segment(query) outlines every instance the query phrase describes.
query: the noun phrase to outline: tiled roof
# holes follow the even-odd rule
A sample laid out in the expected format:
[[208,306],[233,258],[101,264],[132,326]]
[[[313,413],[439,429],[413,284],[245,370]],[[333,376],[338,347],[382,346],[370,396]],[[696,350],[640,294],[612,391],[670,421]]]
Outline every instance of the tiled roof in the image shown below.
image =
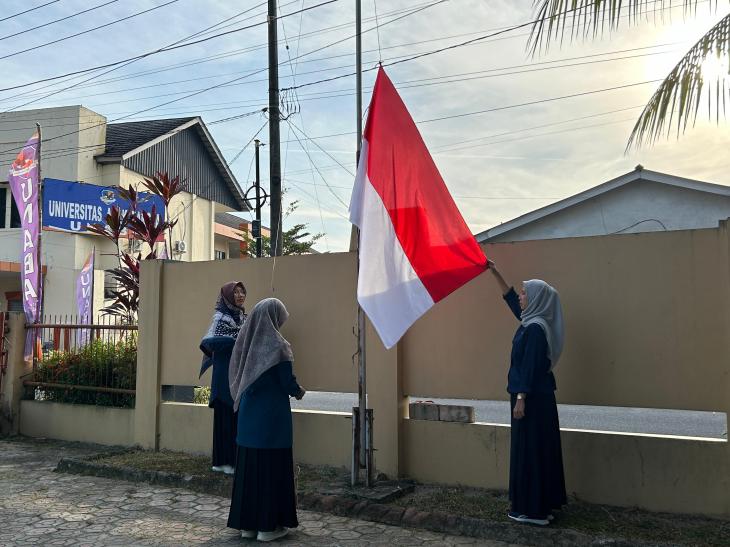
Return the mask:
[[139,121],[120,123],[112,123],[107,125],[106,146],[104,156],[119,157],[163,135],[185,123],[193,119],[193,117],[168,119]]

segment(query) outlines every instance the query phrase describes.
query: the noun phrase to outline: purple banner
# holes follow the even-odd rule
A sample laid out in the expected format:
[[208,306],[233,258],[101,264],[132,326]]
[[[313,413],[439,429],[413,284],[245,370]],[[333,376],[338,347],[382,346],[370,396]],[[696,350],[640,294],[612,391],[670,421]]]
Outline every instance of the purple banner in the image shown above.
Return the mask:
[[[89,324],[93,323],[93,298],[95,249],[93,249],[84,264],[80,272],[76,282],[76,300],[80,324]],[[89,329],[83,329],[79,331],[79,345],[85,345],[89,338]]]
[[[38,248],[39,242],[39,197],[38,158],[39,136],[36,132],[27,142],[12,164],[8,176],[9,185],[21,218],[21,230],[22,234],[21,249],[21,290],[27,323],[35,323],[40,320],[42,287],[42,278],[40,274],[40,269]],[[27,358],[32,348],[32,339],[27,338],[25,354]]]

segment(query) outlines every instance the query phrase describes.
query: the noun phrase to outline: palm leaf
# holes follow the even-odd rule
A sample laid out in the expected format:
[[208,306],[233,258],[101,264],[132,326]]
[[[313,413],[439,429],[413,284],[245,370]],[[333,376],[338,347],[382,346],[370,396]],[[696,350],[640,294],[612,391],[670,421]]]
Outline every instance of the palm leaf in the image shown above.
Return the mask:
[[[571,40],[594,37],[606,30],[614,30],[619,27],[623,17],[627,19],[628,24],[634,24],[644,17],[648,17],[649,13],[664,14],[666,9],[682,3],[686,14],[698,5],[698,0],[534,0],[535,18],[528,43],[528,49],[532,54],[547,50],[551,42],[558,40],[562,42],[566,35],[568,28]],[[710,0],[710,6],[716,6],[719,0]]]
[[708,113],[711,119],[714,111],[715,120],[719,123],[721,108],[724,116],[726,96],[730,91],[726,84],[730,77],[730,71],[714,75],[715,82],[705,82],[708,75],[703,72],[704,61],[714,56],[719,60],[730,60],[730,14],[728,14],[695,44],[679,62],[661,84],[651,98],[634,126],[627,145],[627,150],[633,146],[639,147],[641,144],[654,142],[666,130],[668,135],[675,125],[678,136],[685,131],[690,122],[695,123],[702,98],[702,91],[706,88]]

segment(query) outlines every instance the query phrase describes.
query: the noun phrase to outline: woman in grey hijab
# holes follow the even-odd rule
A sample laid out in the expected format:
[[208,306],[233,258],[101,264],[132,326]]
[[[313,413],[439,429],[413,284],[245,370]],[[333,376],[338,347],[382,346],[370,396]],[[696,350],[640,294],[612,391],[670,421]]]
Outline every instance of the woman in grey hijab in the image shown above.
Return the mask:
[[303,398],[305,391],[297,382],[292,370],[293,354],[290,343],[279,332],[289,315],[283,303],[274,297],[261,301],[253,308],[238,336],[233,350],[229,367],[229,382],[234,408],[238,413],[237,441],[238,449],[228,526],[240,531],[243,538],[256,538],[260,541],[272,541],[286,535],[289,529],[298,527],[292,451],[292,419],[289,397]]
[[558,363],[563,348],[564,332],[562,309],[557,291],[544,281],[535,279],[524,282],[519,295],[506,283],[493,262],[489,261],[489,268],[502,290],[504,300],[520,323],[513,339],[507,390],[510,394],[512,411],[509,491],[511,504],[510,518],[518,522],[547,526],[553,519],[553,513],[567,503],[562,458],[559,422],[555,396],[556,382],[552,371]]

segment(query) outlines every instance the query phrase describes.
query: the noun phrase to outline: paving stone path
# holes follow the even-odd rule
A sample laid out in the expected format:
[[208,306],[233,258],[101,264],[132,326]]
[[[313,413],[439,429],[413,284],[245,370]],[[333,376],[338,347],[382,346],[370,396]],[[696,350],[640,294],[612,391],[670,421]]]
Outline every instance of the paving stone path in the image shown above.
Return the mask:
[[[236,531],[226,528],[229,499],[200,494],[185,490],[100,478],[53,473],[53,469],[61,457],[89,455],[99,449],[76,444],[15,438],[0,440],[0,545],[10,547],[55,545],[81,547],[121,545],[125,546],[254,545],[255,541],[241,539]],[[452,536],[390,526],[306,511],[299,511],[300,527],[277,544],[295,545],[352,546],[430,545],[434,546],[473,545],[508,547],[507,543]]]

